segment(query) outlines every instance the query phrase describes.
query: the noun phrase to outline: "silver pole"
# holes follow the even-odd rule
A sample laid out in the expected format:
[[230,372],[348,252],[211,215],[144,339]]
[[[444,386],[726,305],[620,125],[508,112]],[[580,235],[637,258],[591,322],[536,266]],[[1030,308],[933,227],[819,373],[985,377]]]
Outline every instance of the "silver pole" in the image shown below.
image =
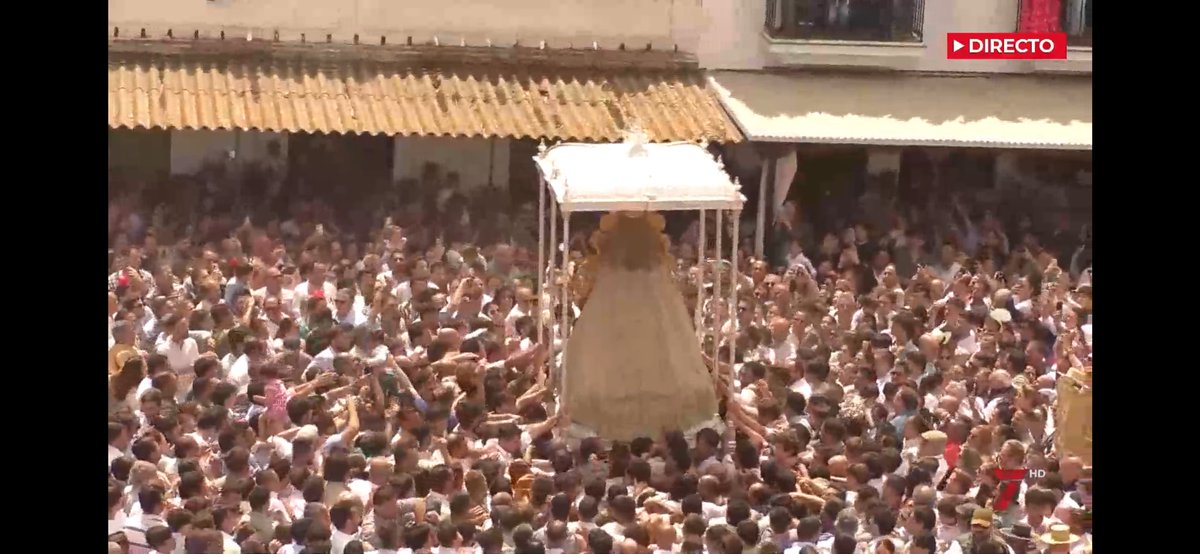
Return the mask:
[[765,239],[766,209],[767,203],[769,171],[769,167],[773,160],[768,158],[763,161],[762,168],[762,174],[760,180],[759,195],[757,205],[757,209],[755,237],[755,257],[759,259],[764,259]]
[[535,306],[536,312],[536,336],[539,344],[545,344],[543,335],[544,323],[542,316],[543,304],[545,293],[545,273],[546,269],[545,256],[545,190],[547,185],[544,176],[539,172],[538,211],[538,254],[537,277],[537,302]]
[[[738,268],[738,236],[741,210],[734,210],[730,213],[733,218],[733,229],[731,268],[731,285],[729,305],[729,316],[728,321],[732,324],[736,317],[736,312],[738,301],[738,293],[737,295],[739,281]],[[735,340],[731,340],[729,344],[729,357],[731,368],[735,358],[736,335]],[[732,388],[732,379],[730,382]]]
[[567,342],[569,333],[568,314],[570,307],[570,302],[568,294],[569,284],[567,272],[569,264],[570,220],[571,212],[563,210],[563,234],[562,241],[563,249],[562,253],[563,283],[561,287],[562,321],[560,325],[562,340],[562,367],[560,375],[560,400],[561,398],[564,406],[567,392],[566,386],[567,382],[565,369]]
[[723,209],[716,209],[715,232],[715,257],[717,265],[714,268],[714,290],[712,300],[714,306],[713,315],[713,332],[714,336],[713,353],[713,359],[716,360],[719,356],[722,323],[717,305],[722,298],[722,286],[719,262],[722,256],[723,228]]
[[562,331],[562,336],[564,341],[569,337],[570,331],[570,327],[567,323],[567,318],[570,307],[569,291],[570,275],[567,274],[570,262],[569,252],[570,242],[570,219],[571,213],[563,211],[563,220],[562,253],[563,276],[564,282],[561,291],[562,312],[563,316]]
[[704,311],[705,290],[704,287],[704,278],[706,271],[706,252],[705,254],[707,240],[706,233],[706,210],[700,209],[699,214],[698,263],[700,269],[698,279],[698,291],[696,311],[695,315],[696,325],[696,333],[702,347],[705,334],[706,321]]
[[[553,317],[554,311],[553,302],[545,298],[539,298],[539,308],[538,317],[541,318],[546,310],[551,316],[550,328],[548,334],[548,351],[550,358],[552,371],[551,376],[552,386],[557,386],[560,372],[559,358],[555,353],[555,341],[557,337],[557,330],[553,323]],[[549,280],[548,289],[552,289],[556,285],[555,281],[557,270],[557,201],[554,197],[549,199],[550,211],[549,229],[550,233],[548,247],[549,265],[549,272],[547,276]],[[548,305],[543,309],[540,305],[544,300]]]

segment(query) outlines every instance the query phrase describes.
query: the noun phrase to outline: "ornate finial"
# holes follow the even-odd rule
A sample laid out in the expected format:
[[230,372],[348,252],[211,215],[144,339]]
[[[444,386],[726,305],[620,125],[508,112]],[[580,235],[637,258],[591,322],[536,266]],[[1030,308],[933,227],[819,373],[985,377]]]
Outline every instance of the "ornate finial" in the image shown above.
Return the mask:
[[733,184],[734,186],[736,191],[740,191],[741,188],[740,181],[739,177],[735,176],[733,180]]
[[546,142],[544,137],[539,140],[538,150],[539,156],[544,158],[547,150]]
[[646,155],[646,149],[645,147],[649,140],[648,136],[636,121],[626,129],[624,133],[623,142],[630,144],[629,156]]

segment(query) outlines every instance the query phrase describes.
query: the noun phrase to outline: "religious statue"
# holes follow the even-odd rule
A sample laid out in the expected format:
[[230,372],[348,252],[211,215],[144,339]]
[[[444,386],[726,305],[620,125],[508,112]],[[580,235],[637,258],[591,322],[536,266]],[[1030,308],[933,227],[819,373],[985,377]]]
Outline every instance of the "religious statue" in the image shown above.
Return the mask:
[[609,440],[630,440],[639,436],[658,437],[666,430],[686,431],[715,417],[717,406],[710,375],[703,360],[692,321],[675,277],[663,216],[653,212],[623,212],[606,214],[591,241],[594,252],[577,270],[571,285],[582,310],[566,346],[565,404],[573,422]]

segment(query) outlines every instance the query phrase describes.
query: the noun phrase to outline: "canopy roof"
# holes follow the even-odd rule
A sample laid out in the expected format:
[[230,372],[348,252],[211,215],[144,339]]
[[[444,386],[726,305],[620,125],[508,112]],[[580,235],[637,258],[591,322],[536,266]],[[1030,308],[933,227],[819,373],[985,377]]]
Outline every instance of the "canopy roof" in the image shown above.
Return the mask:
[[703,146],[691,142],[647,143],[644,135],[633,133],[625,142],[600,144],[564,143],[546,149],[533,159],[563,211],[653,211],[715,209],[740,209],[746,198],[740,194],[740,186],[731,180],[724,168]]
[[1012,75],[931,76],[927,75],[798,73],[789,74],[722,71],[710,73],[710,84],[749,140],[767,142],[928,146],[1030,148],[1061,150],[1092,150],[1092,83],[1091,78]]

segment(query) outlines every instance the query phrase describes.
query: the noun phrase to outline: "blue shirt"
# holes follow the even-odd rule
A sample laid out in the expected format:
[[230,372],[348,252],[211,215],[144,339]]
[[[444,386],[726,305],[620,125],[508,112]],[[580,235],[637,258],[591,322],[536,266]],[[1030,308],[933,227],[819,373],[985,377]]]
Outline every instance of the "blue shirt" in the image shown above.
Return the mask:
[[898,414],[889,421],[895,427],[898,439],[903,441],[904,435],[904,429],[907,422],[916,412],[914,411],[906,411]]

